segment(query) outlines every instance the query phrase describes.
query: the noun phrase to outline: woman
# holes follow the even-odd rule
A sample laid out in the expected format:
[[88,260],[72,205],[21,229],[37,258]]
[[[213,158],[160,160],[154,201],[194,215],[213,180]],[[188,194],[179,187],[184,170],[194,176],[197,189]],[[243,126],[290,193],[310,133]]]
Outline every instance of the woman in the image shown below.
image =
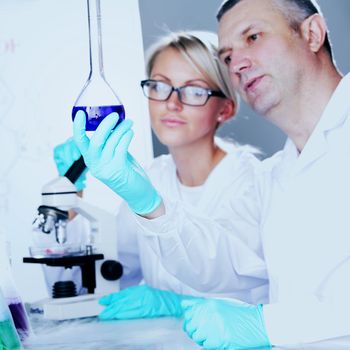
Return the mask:
[[[103,121],[90,140],[85,135],[85,115],[76,116],[74,123],[74,139],[92,173],[126,200],[118,214],[119,225],[118,240],[119,259],[125,268],[121,282],[123,287],[139,283],[142,279],[151,287],[194,296],[206,295],[237,298],[250,303],[266,301],[267,289],[267,279],[258,232],[254,200],[249,210],[250,218],[244,218],[241,212],[247,213],[247,207],[240,208],[240,202],[253,183],[254,164],[258,161],[248,151],[232,144],[216,141],[215,135],[217,128],[235,114],[237,107],[236,95],[230,88],[228,74],[216,58],[216,35],[206,32],[182,32],[171,34],[157,42],[150,50],[146,68],[148,79],[141,82],[144,93],[149,100],[149,108],[152,127],[159,140],[168,147],[170,153],[156,158],[147,172],[148,177],[135,170],[135,161],[127,151],[132,135],[131,122],[126,120],[112,131],[118,116],[109,116]],[[108,306],[103,318],[115,318],[115,308],[110,305],[122,295],[124,305],[145,292],[144,288],[131,288],[131,299],[127,290],[101,300]],[[172,227],[172,234],[162,237],[162,231],[167,225]],[[113,149],[116,158],[107,159]]]

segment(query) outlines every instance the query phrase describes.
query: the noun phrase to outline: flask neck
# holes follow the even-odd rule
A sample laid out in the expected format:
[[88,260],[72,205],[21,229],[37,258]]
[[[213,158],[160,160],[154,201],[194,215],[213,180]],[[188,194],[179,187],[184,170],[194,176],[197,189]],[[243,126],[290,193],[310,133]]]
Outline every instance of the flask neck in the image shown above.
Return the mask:
[[104,78],[103,55],[102,44],[101,17],[100,0],[87,0],[88,16],[89,40],[90,66],[89,80],[95,77],[100,77]]

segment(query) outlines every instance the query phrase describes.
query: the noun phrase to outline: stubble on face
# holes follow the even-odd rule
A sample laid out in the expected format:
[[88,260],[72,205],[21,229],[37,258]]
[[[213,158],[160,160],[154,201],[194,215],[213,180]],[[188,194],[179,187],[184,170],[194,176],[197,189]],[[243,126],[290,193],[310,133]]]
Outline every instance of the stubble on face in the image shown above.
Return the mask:
[[285,92],[290,88],[291,80],[291,75],[296,64],[296,58],[292,51],[296,34],[292,32],[288,22],[281,12],[276,9],[272,0],[242,0],[223,16],[219,24],[219,35],[220,49],[223,54],[220,58],[225,58],[228,54],[230,61],[229,66],[232,83],[239,92],[244,100],[258,113],[267,116],[272,113],[281,102]]

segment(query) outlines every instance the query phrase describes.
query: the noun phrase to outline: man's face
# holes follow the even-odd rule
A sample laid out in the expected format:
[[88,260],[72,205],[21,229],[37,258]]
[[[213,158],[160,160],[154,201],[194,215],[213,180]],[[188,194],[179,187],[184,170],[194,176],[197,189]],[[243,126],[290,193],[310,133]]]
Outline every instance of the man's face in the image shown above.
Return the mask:
[[226,64],[230,71],[231,81],[242,97],[254,110],[263,115],[269,116],[277,107],[286,106],[283,102],[298,93],[298,89],[303,73],[302,63],[306,56],[307,46],[302,37],[291,29],[285,17],[275,7],[273,0],[242,0],[224,15],[219,24],[219,59]]

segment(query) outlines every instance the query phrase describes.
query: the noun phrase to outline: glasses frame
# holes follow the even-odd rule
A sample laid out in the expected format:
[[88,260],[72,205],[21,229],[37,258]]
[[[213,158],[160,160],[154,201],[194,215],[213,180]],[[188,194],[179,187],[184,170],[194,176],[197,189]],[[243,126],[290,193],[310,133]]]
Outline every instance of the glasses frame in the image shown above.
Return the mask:
[[[159,101],[163,102],[168,100],[171,96],[174,91],[176,92],[179,100],[182,104],[196,107],[203,106],[207,103],[210,97],[213,97],[226,98],[222,91],[218,90],[212,90],[204,87],[198,86],[197,87],[201,88],[207,92],[207,97],[204,103],[197,105],[199,104],[190,104],[182,100],[182,95],[181,91],[190,85],[185,86],[177,87],[172,86],[162,81],[151,79],[141,80],[140,84],[142,88],[144,96],[150,100]],[[167,85],[172,88],[169,92],[169,94],[166,98],[162,99],[151,98],[151,97],[147,95],[144,88],[149,82],[163,83],[163,84]]]

